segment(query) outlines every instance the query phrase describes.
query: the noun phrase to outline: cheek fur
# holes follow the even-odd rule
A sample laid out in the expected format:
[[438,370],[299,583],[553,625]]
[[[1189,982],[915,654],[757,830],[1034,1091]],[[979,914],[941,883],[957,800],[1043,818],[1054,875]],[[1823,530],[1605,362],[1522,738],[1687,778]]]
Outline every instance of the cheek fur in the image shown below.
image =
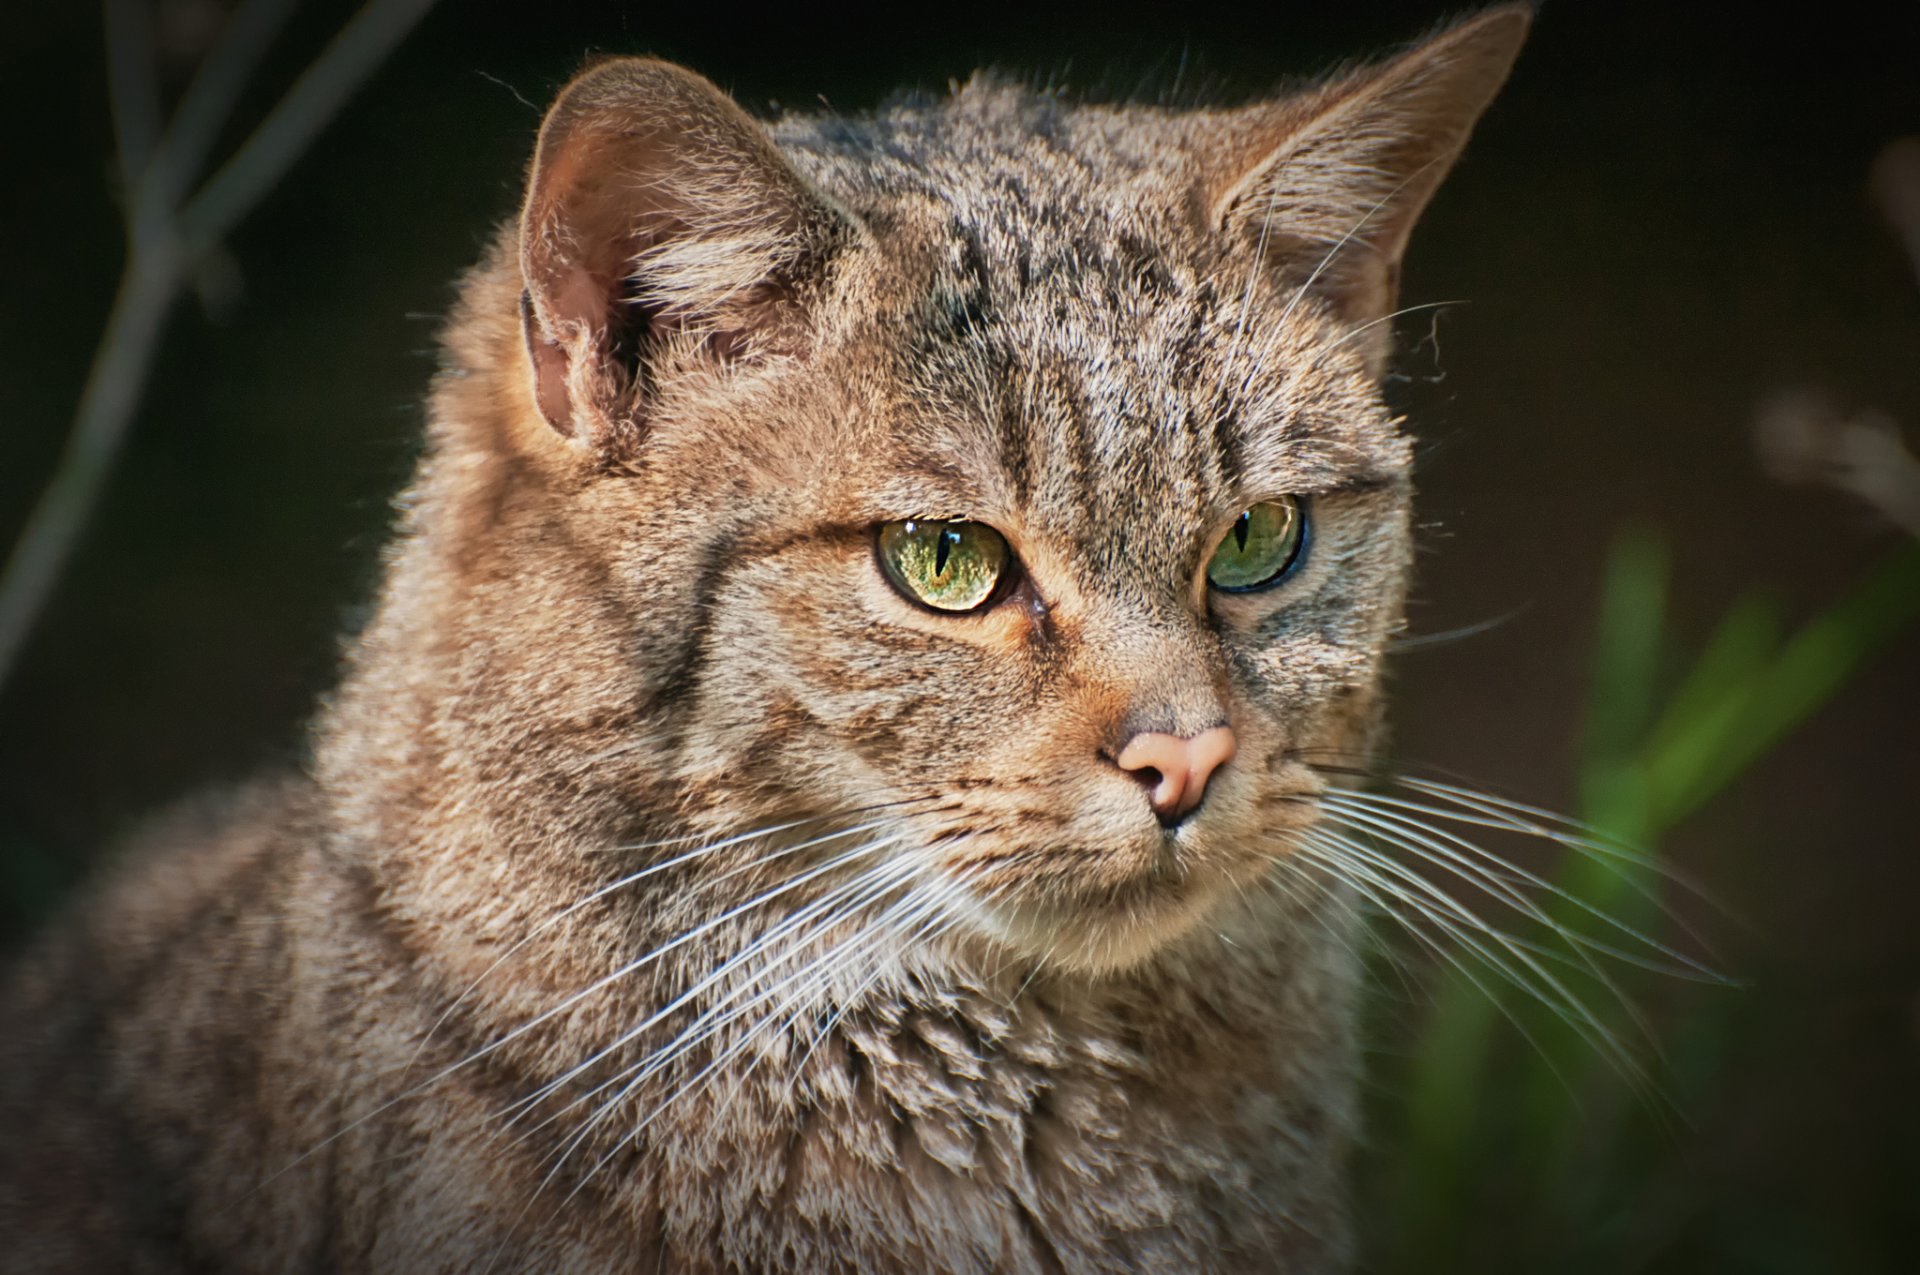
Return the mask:
[[709,702],[726,706],[732,765],[745,774],[767,768],[769,750],[804,768],[830,791],[839,772],[855,772],[905,792],[923,793],[982,769],[985,761],[1003,750],[1012,723],[1029,722],[1049,690],[1022,642],[1005,634],[1005,626],[927,616],[925,625],[897,622],[907,604],[875,595],[888,589],[867,557],[844,546],[801,545],[742,567],[716,605],[715,638],[704,680]]

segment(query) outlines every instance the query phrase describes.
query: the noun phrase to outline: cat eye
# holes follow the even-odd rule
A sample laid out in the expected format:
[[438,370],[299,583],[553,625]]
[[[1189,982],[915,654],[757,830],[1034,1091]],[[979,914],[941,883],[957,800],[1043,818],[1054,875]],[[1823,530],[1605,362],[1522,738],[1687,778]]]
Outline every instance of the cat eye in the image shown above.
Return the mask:
[[975,521],[904,520],[885,523],[879,528],[877,542],[878,558],[889,581],[907,598],[939,611],[959,613],[976,610],[985,605],[993,596],[1013,557],[1003,537],[989,526]]
[[1249,592],[1273,585],[1286,575],[1299,558],[1305,532],[1305,514],[1300,500],[1290,496],[1253,505],[1240,515],[1215,550],[1206,568],[1209,585],[1224,592]]

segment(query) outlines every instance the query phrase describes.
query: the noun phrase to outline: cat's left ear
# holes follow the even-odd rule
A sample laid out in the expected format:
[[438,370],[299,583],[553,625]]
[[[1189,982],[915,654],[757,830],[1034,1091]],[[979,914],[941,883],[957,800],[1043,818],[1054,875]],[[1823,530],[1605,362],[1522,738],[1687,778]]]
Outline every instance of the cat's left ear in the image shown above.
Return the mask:
[[1211,161],[1226,178],[1213,188],[1208,206],[1211,227],[1240,237],[1294,285],[1326,299],[1349,323],[1375,325],[1364,338],[1367,364],[1376,376],[1385,368],[1402,257],[1413,226],[1466,143],[1470,131],[1505,80],[1531,23],[1532,4],[1502,5],[1466,19],[1389,62],[1361,69],[1304,96],[1240,111],[1224,155]]
[[521,217],[522,316],[534,401],[554,430],[599,451],[630,447],[644,437],[665,370],[698,361],[737,362],[796,347],[804,340],[804,299],[824,279],[828,262],[858,233],[854,220],[791,167],[763,128],[716,86],[690,70],[654,59],[618,58],[594,65],[565,86],[542,125]]

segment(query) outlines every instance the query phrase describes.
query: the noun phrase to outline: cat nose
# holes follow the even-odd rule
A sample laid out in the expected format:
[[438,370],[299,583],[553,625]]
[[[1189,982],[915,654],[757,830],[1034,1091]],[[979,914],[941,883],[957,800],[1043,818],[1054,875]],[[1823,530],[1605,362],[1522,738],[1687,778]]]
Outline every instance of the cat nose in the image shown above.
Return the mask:
[[1133,736],[1114,760],[1121,769],[1132,772],[1149,788],[1148,801],[1163,824],[1171,825],[1200,805],[1213,772],[1233,758],[1236,750],[1235,735],[1229,726],[1216,726],[1189,737],[1147,731]]

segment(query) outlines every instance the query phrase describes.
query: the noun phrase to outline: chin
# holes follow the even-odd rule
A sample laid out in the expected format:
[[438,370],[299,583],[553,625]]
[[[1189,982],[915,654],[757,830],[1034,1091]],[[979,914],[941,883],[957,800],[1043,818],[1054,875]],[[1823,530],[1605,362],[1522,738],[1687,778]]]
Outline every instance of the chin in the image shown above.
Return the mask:
[[1109,885],[1076,897],[1063,897],[1059,889],[991,901],[973,897],[968,906],[968,919],[976,931],[1010,954],[1046,967],[1094,976],[1122,973],[1148,963],[1199,929],[1233,893],[1233,880],[1224,873],[1189,873],[1177,880],[1141,879],[1116,888]]

